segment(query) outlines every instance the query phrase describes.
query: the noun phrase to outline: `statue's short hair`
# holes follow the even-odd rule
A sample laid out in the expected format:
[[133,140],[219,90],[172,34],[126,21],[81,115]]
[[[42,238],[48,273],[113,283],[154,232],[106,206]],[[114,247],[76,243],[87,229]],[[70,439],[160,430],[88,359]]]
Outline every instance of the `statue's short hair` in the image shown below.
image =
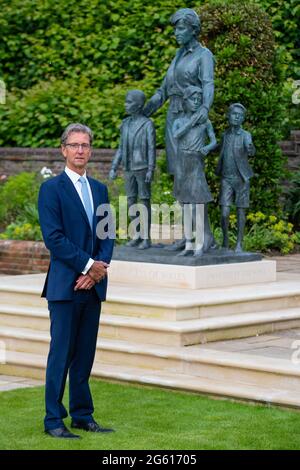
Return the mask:
[[126,96],[130,95],[134,96],[134,100],[135,98],[139,103],[140,101],[141,106],[145,105],[146,97],[143,91],[137,89],[133,89],[128,91]]
[[201,94],[202,95],[203,93],[201,88],[196,86],[191,85],[186,88],[183,95],[183,99],[185,100],[191,96],[195,93]]
[[79,132],[83,133],[88,134],[90,142],[91,145],[93,141],[93,134],[91,130],[88,126],[78,123],[70,123],[66,128],[63,133],[61,137],[61,145],[65,145],[70,134],[74,132]]
[[200,35],[201,27],[201,21],[199,16],[193,9],[187,8],[182,8],[177,11],[171,16],[170,21],[173,26],[175,26],[178,21],[182,20],[187,24],[192,27],[196,36]]
[[243,111],[244,115],[245,115],[247,111],[245,107],[240,103],[234,103],[230,105],[228,109],[228,114],[235,108],[239,108]]

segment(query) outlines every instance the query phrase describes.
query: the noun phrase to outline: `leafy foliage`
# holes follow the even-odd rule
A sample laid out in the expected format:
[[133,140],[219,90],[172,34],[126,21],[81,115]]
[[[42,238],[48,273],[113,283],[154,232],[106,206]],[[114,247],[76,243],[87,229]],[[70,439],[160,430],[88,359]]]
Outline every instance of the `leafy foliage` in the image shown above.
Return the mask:
[[[293,224],[279,218],[273,214],[271,215],[267,215],[259,211],[255,213],[251,212],[247,215],[247,220],[245,234],[243,242],[244,250],[249,251],[270,252],[274,250],[279,251],[282,255],[287,254],[294,250],[295,246],[299,243],[299,232],[295,232]],[[232,248],[235,246],[237,238],[237,217],[235,213],[230,214],[230,233],[230,245]],[[216,239],[220,245],[222,242],[222,232],[220,227],[215,227],[213,231]]]
[[16,219],[21,217],[27,220],[28,218],[33,219],[33,215],[30,216],[30,210],[32,215],[34,210],[31,206],[36,206],[38,193],[40,184],[37,175],[33,173],[24,172],[14,176],[9,177],[7,181],[0,186],[0,216],[1,224],[7,224],[16,222]]
[[300,170],[299,172],[294,173],[290,181],[291,184],[286,195],[285,202],[285,207],[286,211],[294,225],[300,230]]
[[286,48],[290,56],[290,60],[288,62],[288,72],[291,77],[295,79],[300,78],[300,37],[299,33],[300,27],[300,5],[299,0],[257,0],[257,4],[261,5],[270,16],[278,44],[282,47]]
[[0,234],[0,239],[21,240],[42,241],[42,235],[41,230],[39,225],[26,222],[17,222],[8,225],[3,233]]
[[[2,30],[0,75],[6,82],[8,89],[7,104],[0,107],[0,145],[17,146],[57,146],[61,130],[71,121],[83,121],[95,131],[95,146],[117,148],[119,137],[119,125],[124,117],[124,97],[129,88],[141,88],[149,98],[159,86],[177,48],[169,20],[170,15],[184,5],[178,0],[116,0],[65,0],[60,4],[55,0],[36,2],[29,0],[13,0],[6,2],[0,0],[0,25]],[[253,210],[271,211],[278,207],[279,181],[283,171],[283,160],[276,142],[282,138],[282,131],[288,123],[287,104],[290,91],[284,85],[287,55],[276,46],[271,23],[266,13],[255,4],[239,0],[213,0],[197,3],[186,0],[184,6],[195,8],[201,14],[203,26],[201,41],[212,50],[216,58],[216,86],[215,101],[211,116],[218,138],[226,126],[226,111],[230,103],[240,101],[249,109],[245,127],[252,132],[258,155],[251,160],[256,176],[252,184]],[[166,106],[154,116],[158,146],[163,147]],[[209,182],[216,198],[219,183],[214,175],[216,156],[209,156],[207,168]],[[158,194],[170,192],[172,182],[161,167]],[[268,0],[260,0],[266,5]]]

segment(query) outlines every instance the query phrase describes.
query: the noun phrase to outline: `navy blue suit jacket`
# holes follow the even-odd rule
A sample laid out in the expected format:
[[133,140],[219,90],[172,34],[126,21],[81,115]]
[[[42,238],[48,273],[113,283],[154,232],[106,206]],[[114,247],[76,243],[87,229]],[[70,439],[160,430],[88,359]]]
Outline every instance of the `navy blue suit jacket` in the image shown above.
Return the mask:
[[[96,235],[96,226],[100,219],[95,213],[98,206],[104,203],[108,203],[108,196],[107,187],[98,181],[89,177],[88,178],[92,193],[94,206],[93,230],[92,231],[82,202],[71,180],[65,172],[44,182],[40,188],[38,204],[40,223],[45,244],[50,252],[50,264],[42,295],[50,301],[73,300],[75,282],[87,264],[89,258],[110,263],[112,255],[114,240],[110,239],[100,240]],[[106,300],[107,278],[96,284],[95,288],[100,300]]]

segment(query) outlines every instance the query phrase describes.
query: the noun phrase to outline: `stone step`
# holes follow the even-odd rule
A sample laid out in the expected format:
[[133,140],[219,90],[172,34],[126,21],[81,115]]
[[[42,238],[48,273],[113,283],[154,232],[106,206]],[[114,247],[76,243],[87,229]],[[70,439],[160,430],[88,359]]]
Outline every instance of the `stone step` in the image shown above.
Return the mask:
[[[300,408],[300,397],[299,388],[291,389],[284,386],[276,387],[271,387],[263,382],[255,385],[247,382],[239,381],[227,380],[221,375],[217,378],[211,378],[195,376],[176,372],[169,371],[147,370],[136,366],[132,367],[101,363],[95,363],[92,372],[92,376],[98,378],[143,384],[195,392],[221,397],[227,397],[260,402],[275,405],[282,405]],[[0,364],[0,373],[10,375],[15,375],[40,379],[44,379],[45,374],[46,358],[39,354],[22,353],[14,351],[9,351],[7,355],[7,360],[6,364]]]
[[263,383],[266,387],[283,387],[292,391],[297,389],[300,393],[300,368],[288,361],[270,358],[258,357],[250,355],[229,352],[222,350],[205,349],[203,346],[174,348],[170,347],[147,345],[135,345],[125,342],[115,342],[102,339],[96,351],[96,363],[101,362],[125,366],[164,371],[219,380],[220,378],[237,382],[242,382],[254,385],[259,385]]
[[[177,347],[157,345],[136,344],[126,341],[115,341],[102,338],[97,344],[95,364],[104,364],[120,365],[126,367],[136,367],[146,370],[182,374],[214,380],[223,380],[260,386],[262,383],[266,387],[293,391],[297,390],[300,396],[300,368],[289,360],[243,354],[236,352],[207,348],[203,346]],[[11,352],[40,355],[46,358],[49,344],[49,335],[45,332],[36,332],[32,330],[1,328],[0,333],[0,339],[6,345],[6,354],[9,358]]]
[[[103,314],[128,317],[160,319],[166,321],[183,321],[259,312],[263,312],[300,307],[300,287],[299,276],[280,279],[278,274],[278,281],[262,284],[254,284],[247,286],[240,286],[211,289],[185,290],[169,288],[150,287],[143,285],[139,286],[111,283],[108,292],[108,300],[103,305]],[[46,301],[40,297],[42,278],[38,275],[33,282],[34,274],[29,281],[26,275],[15,278],[0,278],[0,304],[41,308],[47,305]],[[29,287],[29,282],[34,284]]]
[[23,306],[21,305],[17,305],[3,304],[0,305],[0,325],[5,327],[22,328],[29,328],[38,331],[49,331],[50,326],[49,313],[47,308]]
[[[136,343],[178,346],[184,346],[228,339],[254,336],[285,329],[300,327],[300,308],[290,308],[290,309],[232,315],[176,322],[123,316],[102,314],[100,328],[100,337],[109,339],[131,341]],[[47,309],[6,305],[0,305],[0,331],[18,335],[18,331],[31,331],[48,333],[50,323]]]

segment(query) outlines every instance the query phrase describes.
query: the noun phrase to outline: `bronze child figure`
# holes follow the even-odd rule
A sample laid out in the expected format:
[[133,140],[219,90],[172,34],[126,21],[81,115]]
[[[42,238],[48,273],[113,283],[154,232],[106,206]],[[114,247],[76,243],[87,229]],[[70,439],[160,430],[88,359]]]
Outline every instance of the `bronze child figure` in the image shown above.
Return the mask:
[[[207,206],[213,199],[208,186],[205,175],[205,158],[211,150],[215,148],[217,144],[212,124],[208,118],[204,123],[199,123],[198,116],[198,112],[202,105],[202,91],[199,87],[193,86],[188,86],[185,90],[183,96],[184,113],[183,116],[175,120],[172,129],[174,137],[177,143],[177,162],[174,172],[174,196],[184,208],[186,225],[185,230],[186,243],[184,250],[180,253],[181,257],[192,253],[192,231],[195,232],[196,240],[196,244],[194,252],[194,256],[200,256],[215,244],[214,239],[210,229]],[[197,220],[196,214],[200,207],[202,204],[202,220]],[[189,217],[189,210],[191,214]]]
[[229,127],[223,134],[221,145],[221,152],[216,171],[217,175],[221,176],[221,190],[220,195],[221,217],[221,224],[223,235],[223,248],[228,249],[229,245],[228,229],[229,225],[230,206],[234,203],[237,208],[238,231],[235,252],[239,253],[243,251],[242,246],[246,218],[245,211],[249,206],[250,182],[253,172],[248,162],[248,156],[253,156],[255,153],[255,148],[252,142],[252,138],[250,133],[244,130],[241,126],[244,122],[246,111],[245,107],[239,103],[234,103],[229,108],[228,117]]
[[[137,203],[138,196],[142,206],[143,204],[145,211],[143,236],[136,235],[126,245],[140,249],[148,249],[151,245],[150,237],[151,219],[151,183],[155,167],[156,159],[156,137],[154,125],[151,119],[144,116],[142,111],[145,103],[145,94],[139,90],[131,90],[126,94],[125,107],[126,113],[130,115],[122,121],[121,128],[121,135],[120,144],[113,160],[109,176],[113,180],[116,176],[116,171],[121,161],[124,170],[125,182],[129,213],[130,215],[130,208]],[[130,216],[131,220],[137,218]]]

